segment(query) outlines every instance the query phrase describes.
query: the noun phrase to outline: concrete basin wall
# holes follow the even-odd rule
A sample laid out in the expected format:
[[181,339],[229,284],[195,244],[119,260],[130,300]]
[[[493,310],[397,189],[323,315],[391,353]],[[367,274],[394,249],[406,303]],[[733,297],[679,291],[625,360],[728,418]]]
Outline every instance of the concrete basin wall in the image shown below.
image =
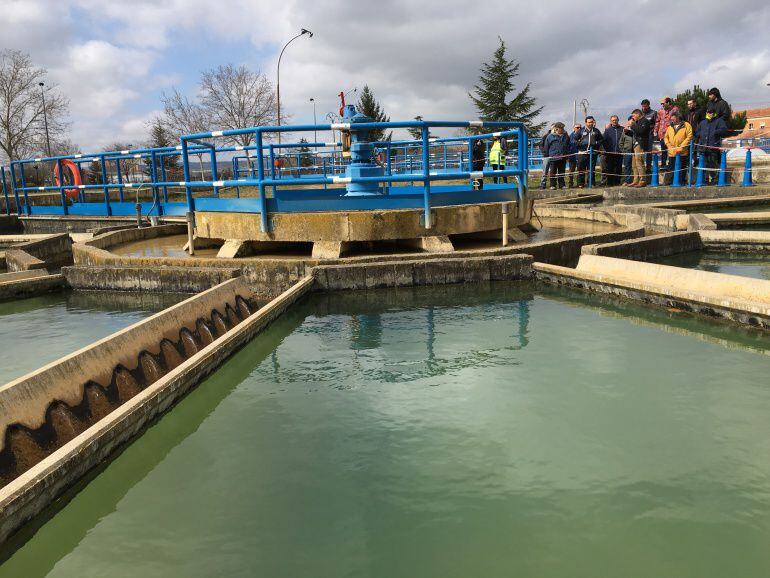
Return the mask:
[[34,269],[43,269],[47,268],[56,269],[73,262],[72,251],[72,241],[68,233],[47,236],[41,239],[33,240],[21,243],[5,251],[8,271],[22,271]]
[[[224,309],[227,304],[236,309],[236,297],[250,298],[252,294],[245,282],[239,279],[233,279],[167,309],[26,375],[0,387],[0,431],[4,434],[10,425],[20,424],[30,429],[36,429],[44,424],[48,407],[54,399],[76,407],[83,399],[85,381],[90,380],[104,384],[111,382],[114,368],[119,365],[130,368],[136,366],[137,353],[145,351],[155,354],[160,354],[160,341],[164,339],[178,340],[180,329],[195,331],[197,320],[202,317],[209,317],[214,309]],[[3,434],[0,438],[0,452],[5,448],[6,438]]]
[[[0,542],[4,542],[17,529],[41,511],[90,470],[107,460],[114,451],[140,433],[151,420],[168,409],[193,386],[210,373],[235,351],[251,339],[312,287],[314,282],[312,278],[306,278],[268,304],[246,317],[238,324],[145,388],[114,410],[0,489]],[[115,347],[131,333],[140,338],[145,334],[154,333],[156,338],[163,331],[167,331],[190,314],[203,313],[212,305],[249,290],[241,279],[236,279],[174,307],[175,312],[168,317],[168,310],[63,359],[67,362],[95,347],[104,350],[115,359],[120,356]],[[63,381],[68,377],[58,362],[14,382],[18,385],[22,382],[29,384],[45,374],[58,373]],[[0,390],[0,397],[9,389],[10,384]],[[86,365],[90,368],[93,359],[88,358]],[[50,383],[44,380],[42,387],[50,387]]]
[[541,263],[532,264],[537,279],[559,285],[566,285],[599,293],[605,293],[671,308],[675,308],[714,317],[718,317],[770,331],[770,281],[760,280],[709,272],[592,255],[583,255],[576,269]]
[[604,244],[584,245],[582,249],[582,255],[596,255],[642,261],[658,258],[691,251],[701,250],[703,246],[699,232],[694,231],[688,232],[664,233],[633,239]]

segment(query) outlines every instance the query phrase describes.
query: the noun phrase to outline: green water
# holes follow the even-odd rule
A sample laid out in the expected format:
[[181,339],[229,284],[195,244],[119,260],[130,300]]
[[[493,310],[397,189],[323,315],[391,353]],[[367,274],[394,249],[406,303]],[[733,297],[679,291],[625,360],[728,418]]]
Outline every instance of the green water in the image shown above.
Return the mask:
[[228,362],[64,503],[15,542],[0,576],[155,577],[257,576],[280,577],[699,577],[766,577],[770,568],[770,404],[768,340],[762,335],[670,312],[518,283],[417,290],[382,291],[316,296],[290,311]]
[[758,279],[770,280],[770,255],[764,257],[760,254],[723,253],[713,252],[696,251],[678,254],[654,260],[654,262],[661,264],[733,275],[743,276]]
[[23,375],[138,321],[188,296],[168,295],[66,292],[7,302],[0,302],[0,349],[2,356],[0,367],[0,385]]

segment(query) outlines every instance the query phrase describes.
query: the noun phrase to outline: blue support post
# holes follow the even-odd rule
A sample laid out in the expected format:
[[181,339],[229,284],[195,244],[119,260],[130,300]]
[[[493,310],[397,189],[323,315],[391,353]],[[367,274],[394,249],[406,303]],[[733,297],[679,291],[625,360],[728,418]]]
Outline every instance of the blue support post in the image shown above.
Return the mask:
[[[161,172],[161,179],[163,183],[168,182],[167,175],[165,159],[169,157],[161,156],[160,166]],[[164,184],[162,187],[163,191],[163,202],[168,204],[168,186]]]
[[432,228],[431,217],[430,192],[430,174],[429,157],[430,151],[429,134],[429,130],[427,126],[422,126],[422,144],[423,148],[422,152],[423,172],[424,194],[424,212],[425,228],[428,229]]
[[[27,215],[31,215],[31,205],[29,201],[29,197],[28,192],[26,189],[26,180],[24,168],[24,164],[20,164],[21,169],[20,172],[20,181],[23,191],[24,200],[25,204],[25,211]],[[11,166],[13,172],[13,163]]]
[[159,189],[156,183],[158,182],[157,173],[157,163],[156,152],[152,150],[150,158],[151,163],[150,166],[150,175],[152,182],[153,203],[156,203],[156,208],[158,216],[162,216],[162,208],[160,203],[159,194]]
[[19,196],[18,191],[16,187],[16,183],[14,167],[12,162],[9,169],[11,176],[11,187],[14,195],[16,206],[16,214],[21,216],[21,205]]
[[[324,178],[326,178],[327,174],[327,162],[326,158],[322,158],[322,169]],[[326,180],[323,184],[324,191],[325,190],[327,190],[327,184]],[[389,163],[389,158],[388,161]]]
[[[268,232],[269,225],[267,211],[267,205],[265,193],[264,174],[263,143],[263,139],[261,130],[257,128],[256,135],[256,142],[259,162],[258,163],[258,180],[261,226],[261,232]],[[271,158],[272,156],[272,144],[270,147]],[[271,161],[271,168],[275,166]],[[275,185],[273,189],[275,192]]]
[[110,204],[109,189],[107,181],[106,162],[104,153],[99,156],[100,160],[101,172],[101,176],[103,187],[106,216],[111,216],[112,212]]
[[657,187],[660,185],[659,178],[659,158],[657,152],[652,152],[652,169],[650,187]]
[[[210,157],[211,179],[213,181],[218,181],[218,174],[216,154],[216,150],[214,145],[211,145]],[[215,197],[219,197],[219,188],[214,185],[213,192]]]
[[529,154],[528,144],[528,135],[525,127],[519,127],[518,129],[520,145],[522,153],[519,158],[519,166],[518,168],[521,172],[520,182],[524,185],[520,188],[520,197],[523,199],[525,193],[528,187]]
[[7,186],[5,171],[5,167],[0,167],[0,183],[2,184],[2,188],[5,202],[6,215],[10,215],[9,197],[8,193]]
[[726,179],[727,175],[727,166],[726,151],[722,150],[720,157],[720,163],[717,187],[723,187],[727,185]]
[[681,183],[681,177],[680,173],[681,169],[681,155],[677,154],[674,158],[674,172],[672,182],[672,186],[677,188],[682,186]]
[[742,186],[745,187],[749,186],[753,186],[752,169],[752,155],[751,148],[747,146],[745,161],[744,169]]
[[[468,143],[469,167],[468,171],[471,172],[473,171],[472,162],[472,157],[473,139],[468,138]],[[463,160],[462,156],[464,151],[460,150],[460,167],[459,169],[462,173],[463,169]],[[469,177],[469,185],[473,188],[474,179],[471,177]]]
[[[275,180],[276,178],[275,153],[274,149],[274,145],[270,144],[269,147],[269,154],[270,170],[271,180]],[[260,167],[264,166],[263,165],[262,155],[260,153],[259,158]],[[274,193],[277,189],[277,185],[272,185],[272,189]],[[280,178],[280,170],[277,177]]]
[[593,146],[589,146],[588,152],[589,156],[588,184],[588,188],[591,189],[593,186],[594,167],[593,164],[594,155],[593,157]]
[[65,185],[62,166],[61,163],[61,159],[56,160],[57,167],[57,171],[60,176],[60,184],[59,189],[60,197],[62,205],[63,215],[68,215],[68,210],[64,186]]
[[703,186],[705,167],[705,153],[701,152],[699,156],[698,163],[696,181],[695,187],[701,187]]
[[120,159],[116,159],[116,178],[119,185],[121,185],[118,189],[120,202],[124,202],[124,187],[122,186],[123,182],[122,172]]
[[447,168],[447,146],[445,143],[443,146],[443,167],[445,171]]
[[692,175],[693,169],[694,147],[694,142],[692,139],[689,145],[688,158],[688,180],[687,178],[688,187],[691,187],[693,183]]
[[194,214],[195,208],[194,199],[192,193],[192,189],[189,185],[190,179],[190,172],[188,152],[188,145],[186,140],[182,139],[181,143],[182,149],[181,153],[183,165],[183,176],[185,184],[185,191],[188,208],[188,213]]
[[[389,177],[392,173],[391,152],[391,145],[389,141],[386,146],[386,173]],[[386,185],[386,194],[389,194],[390,192],[391,183],[389,181]]]

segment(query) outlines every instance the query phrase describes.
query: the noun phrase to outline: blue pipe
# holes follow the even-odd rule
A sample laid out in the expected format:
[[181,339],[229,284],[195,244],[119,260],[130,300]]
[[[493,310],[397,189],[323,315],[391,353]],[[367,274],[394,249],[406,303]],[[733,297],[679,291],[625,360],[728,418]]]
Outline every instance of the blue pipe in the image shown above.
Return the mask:
[[[25,205],[25,211],[27,215],[31,215],[31,205],[29,201],[29,198],[26,186],[26,179],[23,165],[21,165],[20,181],[22,186],[23,190]],[[13,163],[11,167],[13,171]]]
[[109,193],[109,189],[107,181],[106,164],[105,155],[100,155],[100,159],[101,177],[103,185],[105,207],[106,215],[111,217],[112,213],[110,203]]
[[657,153],[653,152],[652,155],[652,170],[650,186],[653,187],[658,187],[660,183],[659,182],[659,158]]
[[588,188],[591,189],[593,185],[593,176],[594,172],[593,163],[593,146],[589,146],[588,152],[589,154],[589,161],[588,184]]

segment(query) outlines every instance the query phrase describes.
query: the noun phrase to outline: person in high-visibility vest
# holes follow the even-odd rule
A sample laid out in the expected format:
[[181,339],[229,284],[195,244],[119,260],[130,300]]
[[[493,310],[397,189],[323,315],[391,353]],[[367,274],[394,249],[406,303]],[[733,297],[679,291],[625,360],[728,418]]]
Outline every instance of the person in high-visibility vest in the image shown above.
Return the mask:
[[[505,170],[505,152],[500,137],[496,136],[489,151],[489,163],[493,170]],[[499,177],[494,177],[492,182],[497,183],[499,182]],[[504,183],[507,183],[507,176],[502,177]]]

